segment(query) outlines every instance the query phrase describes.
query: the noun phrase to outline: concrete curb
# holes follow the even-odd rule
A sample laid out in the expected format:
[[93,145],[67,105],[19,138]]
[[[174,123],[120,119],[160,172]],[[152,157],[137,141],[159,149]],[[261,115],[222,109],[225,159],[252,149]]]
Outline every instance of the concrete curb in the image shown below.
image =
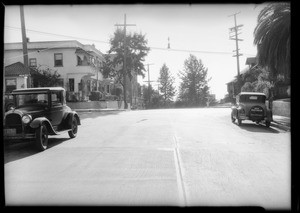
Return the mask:
[[72,109],[73,111],[80,112],[106,112],[121,111],[129,111],[131,110],[121,109]]

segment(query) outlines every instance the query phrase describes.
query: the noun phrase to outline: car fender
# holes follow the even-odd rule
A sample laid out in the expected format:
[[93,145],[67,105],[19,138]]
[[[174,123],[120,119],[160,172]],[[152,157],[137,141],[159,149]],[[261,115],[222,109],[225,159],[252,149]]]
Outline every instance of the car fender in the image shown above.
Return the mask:
[[67,129],[71,129],[72,127],[72,121],[74,117],[77,121],[77,124],[80,125],[81,125],[80,119],[78,115],[75,111],[71,111],[73,112],[69,112],[66,116],[65,121],[64,123]]
[[39,117],[35,119],[30,123],[30,127],[35,129],[39,127],[43,124],[45,124],[50,135],[57,135],[56,131],[53,128],[50,121],[47,118],[43,117]]

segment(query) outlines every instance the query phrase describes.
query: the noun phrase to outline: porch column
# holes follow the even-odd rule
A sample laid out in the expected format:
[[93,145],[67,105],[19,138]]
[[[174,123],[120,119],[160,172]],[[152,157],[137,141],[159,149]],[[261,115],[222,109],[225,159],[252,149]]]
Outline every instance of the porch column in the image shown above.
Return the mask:
[[27,80],[28,76],[26,75],[24,75],[24,88],[27,88]]

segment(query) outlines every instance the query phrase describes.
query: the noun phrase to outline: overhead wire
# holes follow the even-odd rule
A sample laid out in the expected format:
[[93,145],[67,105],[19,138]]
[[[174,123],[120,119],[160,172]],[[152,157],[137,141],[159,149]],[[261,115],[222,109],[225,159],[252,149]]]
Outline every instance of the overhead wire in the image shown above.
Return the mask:
[[[213,51],[207,51],[195,50],[177,49],[169,48],[153,47],[149,47],[151,51],[152,50],[161,50],[166,51],[185,52],[195,53],[210,54],[218,54],[229,55],[233,53],[231,52]],[[93,39],[84,38],[66,35],[52,33],[44,32],[36,30],[26,29],[26,31],[31,32],[37,33],[50,35],[63,37],[75,39],[79,39],[88,41],[92,41],[94,42],[110,44],[110,42]],[[21,30],[21,28],[8,26],[4,26],[6,27],[4,28],[11,29]],[[249,54],[245,53],[242,55],[255,56],[254,54]],[[48,49],[52,49],[56,47],[51,47],[53,48],[48,48]],[[46,51],[47,49],[46,49],[42,51]],[[18,57],[20,57],[19,55]]]

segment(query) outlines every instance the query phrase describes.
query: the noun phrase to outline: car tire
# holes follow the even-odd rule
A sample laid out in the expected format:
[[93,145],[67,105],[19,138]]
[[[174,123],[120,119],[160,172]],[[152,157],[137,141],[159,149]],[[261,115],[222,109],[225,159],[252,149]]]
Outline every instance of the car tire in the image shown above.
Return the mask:
[[265,121],[266,128],[267,126],[269,128],[270,127],[270,123],[272,122],[269,121]]
[[234,115],[231,115],[231,119],[232,123],[234,123],[236,119],[232,116]]
[[242,124],[242,120],[240,119],[238,119],[238,125],[240,126]]
[[78,127],[78,123],[76,118],[74,116],[72,119],[72,124],[71,129],[73,130],[68,131],[68,133],[70,137],[71,138],[75,138],[77,135]]
[[45,124],[43,124],[38,128],[36,130],[36,139],[35,144],[36,148],[40,151],[43,151],[47,149],[48,145],[48,132],[47,128]]

